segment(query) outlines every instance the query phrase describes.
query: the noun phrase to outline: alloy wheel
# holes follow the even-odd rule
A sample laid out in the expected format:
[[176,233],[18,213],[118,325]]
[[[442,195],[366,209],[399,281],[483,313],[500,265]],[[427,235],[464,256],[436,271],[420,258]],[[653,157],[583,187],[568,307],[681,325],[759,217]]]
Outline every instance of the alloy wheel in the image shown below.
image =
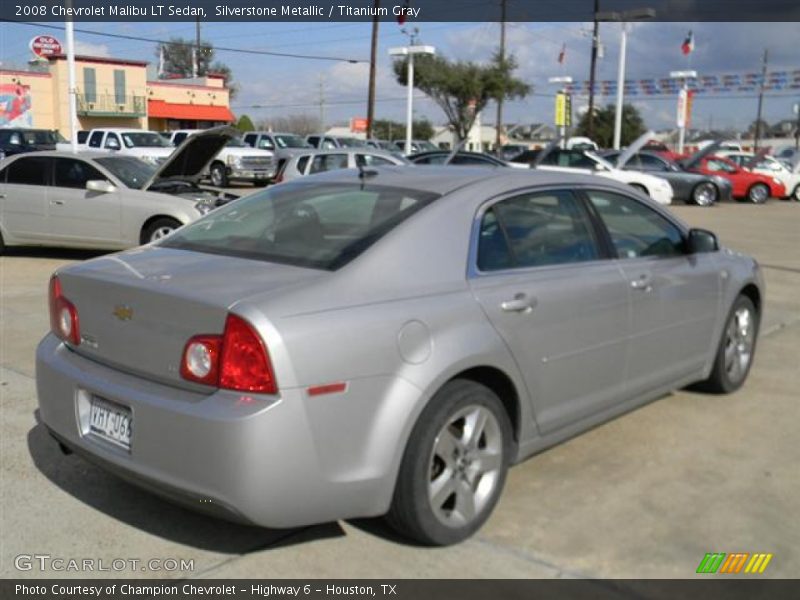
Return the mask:
[[766,185],[762,184],[754,184],[750,189],[748,193],[748,197],[750,201],[756,204],[760,204],[765,203],[769,195],[769,189]]
[[449,527],[463,527],[478,518],[487,506],[500,480],[503,466],[503,439],[501,427],[492,412],[482,405],[471,405],[459,411],[449,418],[436,437],[429,463],[428,497],[432,510],[438,521]]
[[706,182],[707,183],[702,183],[695,187],[693,194],[693,199],[698,206],[706,207],[712,205],[716,199],[716,188],[712,183]]
[[746,374],[752,357],[755,340],[755,325],[753,315],[750,309],[746,307],[740,307],[734,312],[727,326],[724,351],[724,367],[729,379],[733,383],[739,383]]
[[172,233],[176,229],[173,227],[164,226],[156,228],[152,233],[149,241],[154,242],[162,239]]

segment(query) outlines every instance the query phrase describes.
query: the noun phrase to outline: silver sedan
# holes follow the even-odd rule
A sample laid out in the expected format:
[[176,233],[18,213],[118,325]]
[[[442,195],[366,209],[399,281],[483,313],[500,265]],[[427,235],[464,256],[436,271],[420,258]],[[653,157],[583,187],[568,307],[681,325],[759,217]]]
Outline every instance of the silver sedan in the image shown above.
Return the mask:
[[38,346],[36,371],[41,420],[65,451],[73,450],[141,486],[197,509],[263,526],[288,527],[345,518],[385,515],[401,533],[427,544],[451,544],[467,538],[487,520],[500,495],[509,465],[680,387],[695,384],[718,394],[741,387],[752,365],[764,296],[761,272],[755,260],[720,247],[713,233],[686,227],[669,212],[626,186],[606,179],[548,171],[397,167],[330,173],[277,186],[225,205],[157,244],[63,268],[50,280],[51,331]]

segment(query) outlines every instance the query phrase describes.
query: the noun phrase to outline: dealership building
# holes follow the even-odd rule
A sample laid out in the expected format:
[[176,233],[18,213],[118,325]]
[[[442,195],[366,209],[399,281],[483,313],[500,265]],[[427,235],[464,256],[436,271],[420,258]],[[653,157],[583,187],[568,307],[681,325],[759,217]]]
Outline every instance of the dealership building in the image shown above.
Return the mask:
[[[187,79],[159,79],[148,76],[148,62],[102,57],[76,56],[77,115],[80,129],[88,130],[97,127],[126,127],[159,131],[182,128],[203,128],[235,121],[229,105],[229,93],[220,74]],[[59,130],[65,137],[69,136],[68,70],[66,56],[62,54],[52,54],[35,70],[0,70],[0,127],[29,127]]]

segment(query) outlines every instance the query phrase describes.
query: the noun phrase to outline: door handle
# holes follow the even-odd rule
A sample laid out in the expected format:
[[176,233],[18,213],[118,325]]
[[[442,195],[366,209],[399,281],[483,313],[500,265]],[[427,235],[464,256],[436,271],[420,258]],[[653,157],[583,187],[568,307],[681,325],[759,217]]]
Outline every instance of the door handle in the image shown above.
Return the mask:
[[4,194],[0,194],[0,199],[2,199],[6,198],[6,195]]
[[526,313],[531,311],[536,306],[537,302],[536,298],[528,297],[523,293],[517,293],[512,300],[503,301],[499,307],[505,312],[517,312]]
[[634,289],[646,292],[652,291],[652,276],[649,274],[642,274],[638,277],[630,281],[630,286]]
[[64,205],[64,201],[58,200],[52,200],[50,203],[51,205],[55,205],[60,206]]

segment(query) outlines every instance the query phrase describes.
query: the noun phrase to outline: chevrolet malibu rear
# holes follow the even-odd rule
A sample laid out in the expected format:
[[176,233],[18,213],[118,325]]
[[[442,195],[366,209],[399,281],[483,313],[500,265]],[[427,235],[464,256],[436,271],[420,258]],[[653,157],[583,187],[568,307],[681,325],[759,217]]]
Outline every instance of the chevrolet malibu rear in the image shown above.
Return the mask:
[[347,518],[385,515],[401,533],[427,544],[449,544],[467,538],[486,521],[498,499],[510,464],[680,386],[699,381],[715,391],[731,392],[743,384],[753,359],[761,306],[761,275],[753,259],[720,249],[712,233],[689,229],[664,209],[625,185],[601,178],[548,171],[502,172],[486,168],[386,168],[335,172],[307,177],[236,200],[150,245],[59,269],[50,282],[51,331],[37,349],[37,383],[41,421],[65,450],[71,450],[138,485],[193,508],[261,526],[290,527]]

